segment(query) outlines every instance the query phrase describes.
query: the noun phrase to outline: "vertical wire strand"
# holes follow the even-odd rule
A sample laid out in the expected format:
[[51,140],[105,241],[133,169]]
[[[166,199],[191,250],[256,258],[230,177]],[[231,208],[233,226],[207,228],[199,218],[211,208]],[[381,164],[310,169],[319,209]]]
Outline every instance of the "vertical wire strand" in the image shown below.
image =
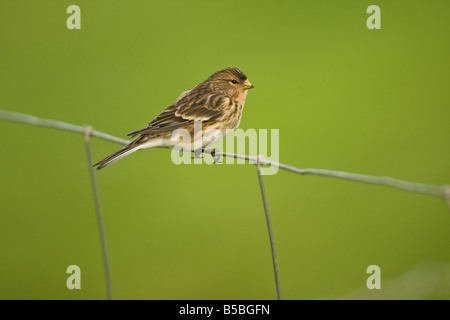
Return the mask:
[[276,255],[274,239],[272,229],[270,216],[267,201],[263,180],[261,172],[261,166],[260,155],[257,158],[257,169],[260,188],[263,201],[264,208],[265,214],[268,230],[271,248],[273,266],[276,286],[277,295],[277,299],[281,301],[281,293],[279,277],[277,259]]
[[99,232],[101,240],[101,244],[103,260],[105,276],[107,291],[107,300],[113,300],[112,284],[111,280],[109,260],[107,248],[106,237],[103,221],[99,194],[96,179],[95,172],[93,168],[92,153],[90,143],[90,136],[92,132],[92,127],[85,127],[84,134],[86,150],[87,157],[90,174],[93,195],[95,204],[96,214],[98,225]]

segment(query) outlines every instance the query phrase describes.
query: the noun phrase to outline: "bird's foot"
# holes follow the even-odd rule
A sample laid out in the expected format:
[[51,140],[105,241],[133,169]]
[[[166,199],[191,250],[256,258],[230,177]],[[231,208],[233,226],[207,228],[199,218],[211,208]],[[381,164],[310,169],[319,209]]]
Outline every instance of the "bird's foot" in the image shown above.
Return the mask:
[[197,149],[193,151],[194,155],[195,156],[190,159],[193,159],[198,158],[202,159],[203,157],[203,148],[199,148],[201,149]]
[[216,154],[218,153],[222,153],[221,151],[215,148],[211,150],[211,156],[213,157],[214,163],[222,163],[224,162],[220,160],[221,156]]

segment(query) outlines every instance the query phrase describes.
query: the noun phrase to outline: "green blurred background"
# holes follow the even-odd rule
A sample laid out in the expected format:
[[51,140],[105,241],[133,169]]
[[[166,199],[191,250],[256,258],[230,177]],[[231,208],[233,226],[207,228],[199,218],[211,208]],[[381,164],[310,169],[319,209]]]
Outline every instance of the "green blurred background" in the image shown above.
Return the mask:
[[[437,185],[450,183],[450,46],[449,1],[249,1],[1,1],[0,6],[0,108],[92,127],[119,137],[143,127],[181,94],[223,67],[236,66],[242,69],[256,88],[249,92],[240,128],[280,129],[280,162],[304,168],[314,167],[393,177]],[[109,250],[114,297],[120,299],[276,299],[271,255],[256,169],[250,165],[173,165],[169,150],[157,149],[138,152],[97,173]],[[276,242],[283,299],[341,298],[360,288],[367,298],[384,297],[410,298],[382,285],[401,276],[422,263],[450,263],[450,213],[441,198],[319,176],[301,176],[282,171],[264,178]],[[0,169],[0,299],[104,299],[106,295],[101,249],[82,135],[6,121],[0,121],[1,164]],[[375,264],[381,267],[382,288],[378,293],[365,289],[367,266]],[[75,264],[81,267],[81,290],[66,289],[66,267]],[[94,138],[93,151],[96,161],[117,150],[120,145]],[[381,7],[381,30],[368,30],[366,8],[373,3]],[[72,3],[81,7],[81,30],[66,29],[67,9]],[[419,290],[418,298],[450,298],[449,276],[440,290]],[[424,280],[419,276],[405,287]]]

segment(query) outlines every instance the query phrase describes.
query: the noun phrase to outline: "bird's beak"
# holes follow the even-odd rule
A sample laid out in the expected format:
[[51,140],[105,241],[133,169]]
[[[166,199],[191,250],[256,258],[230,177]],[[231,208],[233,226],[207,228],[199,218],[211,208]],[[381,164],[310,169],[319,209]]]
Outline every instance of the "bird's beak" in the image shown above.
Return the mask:
[[254,88],[254,86],[247,80],[246,79],[243,85],[244,90]]

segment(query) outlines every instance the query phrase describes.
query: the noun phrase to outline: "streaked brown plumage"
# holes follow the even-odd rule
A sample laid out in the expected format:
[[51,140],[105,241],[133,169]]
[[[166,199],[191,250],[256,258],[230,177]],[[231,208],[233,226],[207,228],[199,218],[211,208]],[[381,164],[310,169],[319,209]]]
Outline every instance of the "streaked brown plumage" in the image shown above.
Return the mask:
[[178,129],[186,129],[193,139],[189,141],[194,151],[194,141],[200,137],[194,137],[194,122],[201,121],[202,127],[202,148],[212,141],[203,136],[206,130],[218,129],[224,137],[228,129],[234,129],[239,125],[248,89],[254,88],[243,72],[237,68],[226,68],[215,73],[207,79],[190,90],[183,93],[178,97],[174,104],[167,108],[153,120],[149,124],[146,128],[132,132],[127,136],[138,137],[125,147],[95,164],[99,170],[127,155],[141,149],[157,147],[164,147],[173,148],[180,142],[172,138],[172,133]]

